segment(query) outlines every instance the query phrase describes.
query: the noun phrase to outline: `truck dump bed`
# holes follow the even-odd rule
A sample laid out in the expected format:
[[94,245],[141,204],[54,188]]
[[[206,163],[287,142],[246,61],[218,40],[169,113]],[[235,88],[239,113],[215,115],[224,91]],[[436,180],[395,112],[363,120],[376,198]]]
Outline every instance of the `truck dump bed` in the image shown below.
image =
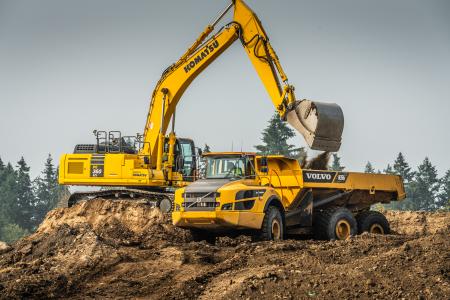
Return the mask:
[[268,156],[268,172],[259,174],[263,185],[268,184],[274,187],[282,197],[285,207],[289,207],[294,202],[300,198],[301,194],[306,191],[311,191],[314,197],[314,201],[317,202],[330,196],[337,193],[347,193],[332,203],[335,205],[342,205],[359,210],[376,203],[388,203],[393,200],[403,200],[406,196],[403,183],[401,176],[388,174],[376,174],[355,172],[311,170],[301,168],[297,160],[279,156]]

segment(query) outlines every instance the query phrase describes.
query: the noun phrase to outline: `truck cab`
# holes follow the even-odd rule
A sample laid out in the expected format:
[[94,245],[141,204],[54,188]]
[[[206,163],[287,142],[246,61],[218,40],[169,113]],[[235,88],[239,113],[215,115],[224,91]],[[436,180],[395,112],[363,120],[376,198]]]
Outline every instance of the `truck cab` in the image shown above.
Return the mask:
[[177,190],[175,194],[175,205],[173,215],[173,221],[175,225],[187,228],[194,228],[218,232],[233,228],[248,229],[259,229],[264,216],[264,205],[267,201],[267,197],[276,196],[276,192],[268,186],[261,186],[261,179],[258,173],[258,159],[256,153],[242,152],[221,152],[219,153],[208,153],[204,155],[204,173],[202,178],[183,188]]

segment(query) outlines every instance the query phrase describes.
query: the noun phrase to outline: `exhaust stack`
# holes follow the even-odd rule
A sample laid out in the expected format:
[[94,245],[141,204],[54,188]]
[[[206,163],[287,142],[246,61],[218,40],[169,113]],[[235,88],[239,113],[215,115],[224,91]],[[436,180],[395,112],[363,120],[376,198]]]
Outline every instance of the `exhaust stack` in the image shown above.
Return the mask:
[[339,150],[341,144],[341,140],[344,124],[344,117],[342,109],[336,103],[330,103],[318,102],[307,100],[297,100],[293,108],[287,113],[286,118],[288,123],[303,135],[307,143],[311,149],[324,151],[335,152]]

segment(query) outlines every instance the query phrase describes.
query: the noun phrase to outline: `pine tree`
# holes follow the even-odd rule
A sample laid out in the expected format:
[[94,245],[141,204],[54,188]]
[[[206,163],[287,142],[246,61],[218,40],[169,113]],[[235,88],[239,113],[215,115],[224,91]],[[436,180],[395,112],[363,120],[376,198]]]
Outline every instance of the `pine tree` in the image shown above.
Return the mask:
[[393,172],[398,175],[402,176],[403,180],[407,183],[408,183],[412,180],[414,176],[414,172],[411,171],[411,167],[409,165],[406,161],[401,151],[394,162],[393,168]]
[[391,165],[389,163],[386,168],[386,169],[383,170],[383,173],[388,174],[393,174],[394,172],[394,171]]
[[431,163],[428,157],[426,157],[421,165],[418,166],[418,170],[415,174],[414,179],[410,185],[411,203],[410,205],[413,210],[424,210],[429,211],[437,209],[437,194],[439,190],[439,182],[436,169]]
[[5,168],[5,166],[0,156],[0,172],[2,172]]
[[6,175],[5,171],[6,167],[0,157],[0,185],[3,182]]
[[15,224],[6,224],[5,226],[1,228],[1,237],[2,241],[4,241],[8,243],[12,243],[21,238],[29,234],[29,231],[22,228],[19,225]]
[[34,196],[33,192],[30,178],[29,173],[30,168],[27,165],[23,157],[18,161],[17,180],[17,209],[15,213],[15,223],[19,225],[22,228],[32,231],[33,227],[33,210]]
[[293,158],[295,158],[302,166],[305,162],[306,163],[307,156],[307,152],[304,147],[301,147],[296,150],[298,151],[292,151],[290,156]]
[[211,152],[210,146],[209,145],[205,143],[205,145],[202,151],[202,153],[207,153]]
[[340,160],[342,159],[336,154],[338,153],[334,153],[332,154],[333,160],[333,162],[330,168],[330,170],[337,171],[341,171],[345,169],[345,166],[342,166]]
[[6,241],[5,233],[5,229],[15,220],[17,208],[17,176],[16,172],[9,162],[3,169],[0,173],[0,240]]
[[14,172],[10,163],[7,170],[3,162],[0,157],[0,240],[5,240],[3,236],[3,228],[5,228],[10,220],[11,208],[10,210],[11,202],[9,196],[9,194],[7,189],[9,182],[15,183],[15,179],[11,180],[7,183],[7,178],[10,178],[9,172]]
[[370,161],[368,161],[365,167],[365,168],[364,172],[367,173],[375,173],[375,170],[372,165]]
[[11,222],[15,220],[17,208],[17,200],[18,196],[17,191],[17,173],[9,162],[4,168],[0,175],[1,179],[0,184],[0,219],[2,219],[5,224]]
[[34,183],[36,199],[35,204],[33,222],[33,227],[35,228],[41,223],[47,212],[56,207],[59,199],[58,190],[58,186],[56,172],[53,164],[53,160],[50,154],[49,154],[45,164],[44,170],[41,175],[41,176],[35,179]]
[[409,165],[406,161],[404,155],[400,151],[397,157],[394,162],[393,169],[393,173],[402,177],[404,185],[407,198],[400,202],[392,202],[392,208],[402,210],[410,209],[414,206],[411,203],[411,198],[414,194],[413,187],[411,186],[411,182],[414,177],[414,173]]
[[441,183],[441,189],[438,196],[438,201],[437,205],[439,209],[443,209],[449,212],[450,208],[450,170],[448,170],[445,174],[443,178],[442,177],[440,181]]
[[295,148],[295,146],[288,143],[288,139],[294,137],[295,135],[294,131],[286,125],[286,123],[282,121],[277,113],[275,113],[270,120],[268,126],[263,130],[262,135],[262,145],[256,145],[255,147],[259,152],[259,153],[264,155],[275,154],[287,156],[292,157],[300,151],[300,148]]

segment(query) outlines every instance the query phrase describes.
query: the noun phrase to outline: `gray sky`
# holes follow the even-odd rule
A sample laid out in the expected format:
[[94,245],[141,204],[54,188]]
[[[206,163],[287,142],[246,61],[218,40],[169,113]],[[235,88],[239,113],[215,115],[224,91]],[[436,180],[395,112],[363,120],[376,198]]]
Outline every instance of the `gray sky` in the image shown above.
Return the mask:
[[[53,0],[0,0],[0,157],[5,161],[17,161],[22,154],[31,165],[33,177],[39,173],[49,152],[56,157],[63,153],[72,151],[75,144],[93,142],[92,129],[120,130],[130,135],[143,130],[151,93],[163,70],[180,56],[204,28],[230,2],[226,0],[158,1],[79,0],[75,1]],[[246,0],[261,19],[299,98],[335,102],[343,107],[345,118],[343,144],[339,153],[348,170],[360,171],[369,159],[380,170],[393,161],[400,150],[414,167],[428,155],[441,174],[450,167],[450,1],[446,0],[326,0],[305,1],[283,0]],[[235,44],[197,78],[186,92],[177,109],[176,131],[179,136],[192,137],[201,148],[206,141],[215,151],[231,150],[232,140],[236,150],[254,150],[253,146],[260,142],[260,133],[275,109],[239,43]],[[301,146],[306,144],[300,136],[291,141]]]

